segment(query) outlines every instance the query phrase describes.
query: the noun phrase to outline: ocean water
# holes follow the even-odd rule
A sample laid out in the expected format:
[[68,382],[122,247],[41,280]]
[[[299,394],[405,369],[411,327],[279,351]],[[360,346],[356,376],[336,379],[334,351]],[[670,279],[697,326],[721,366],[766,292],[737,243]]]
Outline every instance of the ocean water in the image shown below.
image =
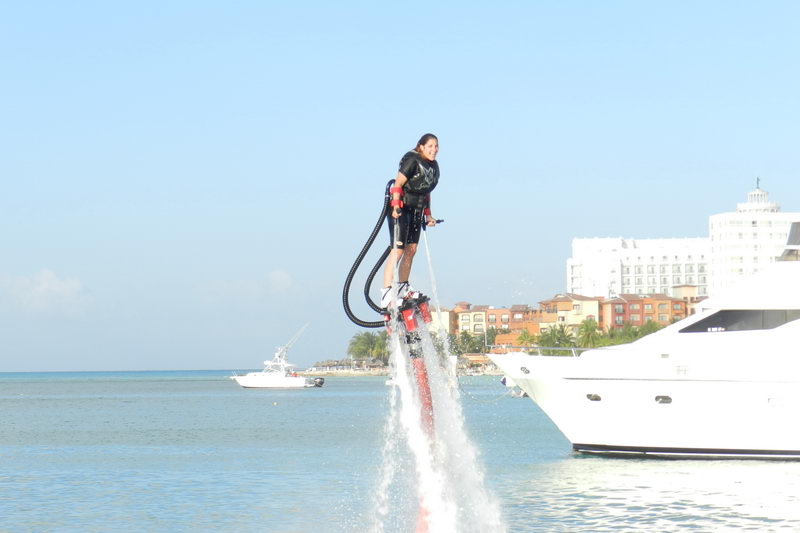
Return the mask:
[[[224,371],[0,374],[0,531],[105,531],[370,532],[377,500],[389,393],[384,378],[327,378],[324,388],[284,391],[240,389]],[[800,531],[800,462],[767,461],[637,460],[573,455],[568,443],[530,400],[509,397],[495,376],[461,378],[461,399],[468,435],[478,451],[488,489],[499,503],[509,532],[696,531]]]

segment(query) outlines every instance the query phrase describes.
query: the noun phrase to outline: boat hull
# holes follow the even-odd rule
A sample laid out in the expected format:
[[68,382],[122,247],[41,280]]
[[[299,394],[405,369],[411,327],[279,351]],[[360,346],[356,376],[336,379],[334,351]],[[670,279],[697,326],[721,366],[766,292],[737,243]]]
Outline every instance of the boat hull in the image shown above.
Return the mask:
[[491,358],[548,416],[572,444],[573,449],[582,453],[676,457],[739,457],[800,458],[800,431],[795,421],[800,407],[800,382],[784,377],[780,379],[760,377],[756,371],[750,378],[742,374],[713,379],[692,373],[667,361],[660,366],[646,361],[647,373],[629,359],[618,365],[605,360],[602,369],[581,357],[554,357],[523,354],[500,354]]
[[315,380],[301,376],[275,376],[268,373],[256,372],[238,376],[230,377],[244,388],[281,389],[289,389],[308,388],[322,386],[316,384]]

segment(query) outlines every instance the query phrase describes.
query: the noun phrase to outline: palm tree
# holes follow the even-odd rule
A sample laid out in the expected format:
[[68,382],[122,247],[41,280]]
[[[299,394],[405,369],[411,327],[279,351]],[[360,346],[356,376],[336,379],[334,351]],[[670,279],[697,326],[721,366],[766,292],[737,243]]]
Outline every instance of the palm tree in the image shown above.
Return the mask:
[[645,336],[655,332],[663,328],[663,326],[654,320],[650,320],[643,325],[639,327],[639,337]]
[[532,334],[527,330],[523,330],[517,338],[517,342],[521,345],[530,346],[536,344],[536,336]]
[[615,327],[611,327],[607,332],[605,336],[605,340],[604,345],[612,345],[621,344],[626,341],[622,338],[621,330]]
[[601,333],[598,328],[598,324],[594,318],[589,318],[580,323],[577,335],[577,343],[579,347],[592,348],[599,346],[601,342]]
[[485,334],[486,344],[487,352],[488,350],[488,345],[494,345],[498,332],[496,328],[489,328]]
[[638,338],[638,334],[637,329],[633,324],[629,322],[625,322],[620,329],[619,332],[622,339],[622,343],[627,343],[632,342]]
[[374,335],[378,338],[376,338],[371,354],[372,360],[381,361],[384,365],[388,363],[389,356],[388,337],[387,330],[383,329]]
[[453,355],[461,356],[465,353],[485,353],[486,349],[486,346],[483,335],[473,335],[463,329],[458,335],[450,335],[450,344]]
[[356,334],[352,337],[348,346],[347,352],[353,360],[361,361],[370,360],[379,360],[385,363],[388,361],[387,336],[385,330],[378,333],[368,332],[364,332]]
[[[549,328],[540,334],[538,341],[539,346],[552,347],[575,347],[575,341],[572,332],[567,328],[565,324],[559,324],[558,326]],[[566,355],[567,352],[560,350],[544,350],[542,353],[549,355]]]
[[462,332],[462,336],[465,336],[467,342],[466,342],[465,346],[468,350],[467,353],[485,353],[486,347],[485,339],[483,335],[474,335],[470,333],[466,332]]

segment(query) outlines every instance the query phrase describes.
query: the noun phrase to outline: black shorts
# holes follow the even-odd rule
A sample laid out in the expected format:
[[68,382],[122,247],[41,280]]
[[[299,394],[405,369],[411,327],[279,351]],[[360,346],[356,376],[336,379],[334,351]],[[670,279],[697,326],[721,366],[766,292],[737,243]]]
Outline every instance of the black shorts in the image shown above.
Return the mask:
[[401,215],[395,220],[391,215],[391,210],[387,217],[390,242],[390,246],[394,246],[394,228],[396,222],[399,227],[399,242],[396,247],[400,249],[404,248],[405,244],[415,244],[419,242],[424,217],[422,211],[401,209]]

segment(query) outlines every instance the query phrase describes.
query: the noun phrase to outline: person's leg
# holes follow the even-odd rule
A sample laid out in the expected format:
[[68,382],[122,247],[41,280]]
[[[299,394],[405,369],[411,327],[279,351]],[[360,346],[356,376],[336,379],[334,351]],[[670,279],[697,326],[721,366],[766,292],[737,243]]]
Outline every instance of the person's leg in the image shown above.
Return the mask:
[[407,231],[405,235],[405,251],[400,261],[398,276],[402,292],[401,296],[405,296],[407,293],[412,291],[409,281],[409,278],[421,233],[422,223],[423,219],[421,210],[409,213]]
[[408,282],[413,262],[413,260],[417,247],[417,243],[411,243],[406,246],[406,249],[400,260],[399,271],[399,280],[401,283]]
[[[384,268],[383,287],[390,287],[394,280],[394,270],[397,263],[405,257],[404,251],[401,247],[397,249],[391,249]],[[403,271],[401,266],[400,273],[401,277]]]
[[[384,268],[384,288],[391,286],[394,281],[395,268],[403,259],[406,255],[404,250],[408,237],[411,218],[410,213],[402,210],[400,217],[395,220],[391,215],[387,215],[388,228],[389,232],[391,249]],[[395,243],[395,237],[394,233],[395,225],[398,225],[398,235],[399,241]],[[400,273],[402,277],[403,271],[401,267]]]

